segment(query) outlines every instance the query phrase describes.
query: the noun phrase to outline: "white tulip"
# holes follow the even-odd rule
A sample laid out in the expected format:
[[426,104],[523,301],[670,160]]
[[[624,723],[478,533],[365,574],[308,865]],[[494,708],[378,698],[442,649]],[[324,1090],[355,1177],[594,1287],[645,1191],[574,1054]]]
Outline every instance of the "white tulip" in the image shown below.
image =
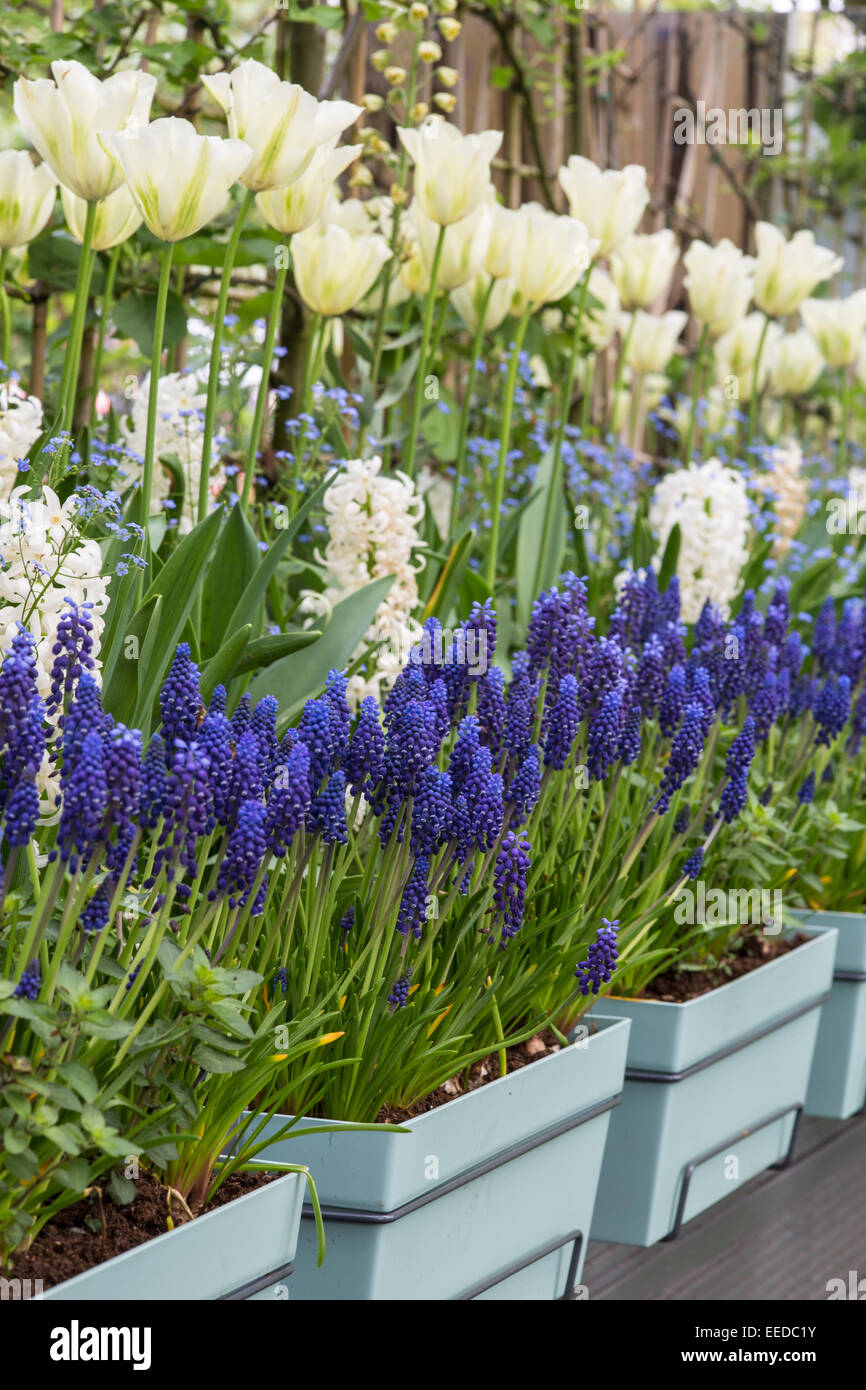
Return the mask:
[[602,170],[590,160],[574,154],[558,172],[558,179],[569,201],[570,213],[587,227],[590,235],[599,242],[598,253],[605,258],[618,249],[637,228],[649,200],[649,191],[646,186],[646,171],[642,166],[628,165],[622,170]]
[[6,150],[0,153],[0,249],[5,250],[27,244],[38,234],[50,219],[54,206],[57,180],[46,164],[34,165],[27,151]]
[[[739,321],[734,328],[719,338],[715,347],[715,359],[717,378],[725,386],[731,400],[748,401],[752,395],[757,357],[766,320],[763,314],[755,311]],[[762,391],[767,382],[782,335],[782,330],[778,324],[770,323],[765,334],[758,371],[757,390]]]
[[[492,219],[488,205],[483,202],[470,216],[446,226],[441,249],[436,282],[437,290],[450,291],[458,288],[472,279],[483,269],[490,233]],[[418,250],[422,271],[422,292],[428,291],[440,226],[425,215],[415,199],[410,209],[410,217],[417,235]]]
[[516,266],[523,255],[526,233],[526,220],[521,211],[506,208],[497,202],[495,193],[492,187],[489,192],[489,205],[491,216],[491,229],[484,267],[488,275],[498,278],[512,278]]
[[[126,241],[142,223],[142,215],[134,201],[128,185],[124,184],[106,198],[97,202],[93,229],[92,248],[96,251],[105,251]],[[71,233],[79,242],[83,242],[87,209],[87,204],[70,190],[61,185],[61,198],[66,221]]]
[[[452,291],[450,298],[452,304],[469,330],[474,333],[477,329],[484,309],[483,332],[490,333],[497,329],[512,310],[512,302],[515,296],[515,283],[507,278],[494,279],[481,270],[474,278]],[[489,288],[490,293],[485,309],[485,299]]]
[[162,241],[175,242],[192,235],[222,212],[228,201],[230,187],[244,171],[253,156],[252,148],[240,140],[201,136],[189,121],[172,117],[157,120],[146,127],[101,135],[102,142],[126,178],[133,198],[149,230]]
[[15,82],[13,102],[15,114],[28,140],[32,143],[61,184],[86,201],[103,200],[122,185],[123,175],[107,154],[97,134],[120,131],[127,125],[143,125],[148,121],[157,79],[139,70],[122,70],[101,81],[76,61],[56,61],[51,64],[53,79],[30,81],[22,77]]
[[684,280],[694,318],[707,330],[710,337],[715,338],[732,329],[739,320],[745,316],[754,291],[754,258],[744,255],[729,239],[723,239],[715,247],[698,240],[692,242],[683,258],[687,274]]
[[[660,315],[654,315],[638,309],[634,316],[634,323],[630,333],[625,355],[627,365],[636,373],[660,372],[664,370],[675,350],[677,341],[687,321],[687,314],[681,311],[669,311]],[[627,333],[630,316],[622,314],[620,331],[623,336]]]
[[285,188],[303,173],[317,148],[335,139],[363,113],[363,107],[342,101],[320,101],[296,84],[281,81],[272,69],[254,60],[245,60],[230,74],[202,75],[202,83],[226,113],[229,135],[250,145],[255,154],[241,177],[246,187],[257,192]]
[[857,354],[854,365],[854,370],[856,378],[861,387],[866,391],[866,337],[864,337],[859,344]]
[[466,219],[487,198],[490,185],[490,164],[502,141],[502,131],[486,131],[479,134],[464,135],[454,126],[439,118],[430,117],[419,128],[398,128],[398,134],[414,165],[414,192],[416,201],[425,215],[441,227]]
[[[362,145],[336,147],[337,136],[316,149],[304,172],[286,187],[258,193],[256,203],[265,220],[280,233],[287,236],[306,229],[320,217],[335,180],[362,151]],[[349,203],[360,203],[359,199],[349,199]]]
[[786,334],[779,342],[770,371],[771,390],[778,395],[802,396],[812,389],[824,366],[824,359],[812,335],[805,328],[795,332]]
[[801,316],[804,324],[815,340],[820,351],[830,367],[837,368],[847,367],[854,361],[866,328],[866,289],[862,289],[845,298],[821,300],[817,299],[806,299],[801,307]]
[[588,296],[598,301],[598,305],[590,305],[588,301],[584,312],[583,328],[596,352],[605,350],[611,343],[619,327],[621,307],[618,293],[613,281],[608,273],[600,267],[594,265],[591,270],[588,285]]
[[549,212],[536,204],[525,204],[521,210],[526,226],[522,255],[514,266],[513,279],[523,299],[535,304],[555,302],[570,292],[584,274],[597,250],[597,242],[590,237],[585,226],[574,218]]
[[830,250],[817,244],[812,231],[800,230],[788,241],[772,223],[759,222],[756,227],[757,257],[755,271],[755,304],[770,317],[780,317],[795,312],[806,297],[810,295],[817,285],[837,273],[843,267],[843,260]]
[[611,257],[611,275],[624,308],[649,308],[667,288],[679,257],[675,234],[669,229],[664,229],[655,234],[634,236],[627,239]]
[[304,301],[312,311],[327,316],[342,315],[357,305],[371,289],[381,268],[391,255],[387,241],[377,233],[355,236],[339,225],[326,226],[319,222],[295,235],[292,244],[293,265],[298,291]]

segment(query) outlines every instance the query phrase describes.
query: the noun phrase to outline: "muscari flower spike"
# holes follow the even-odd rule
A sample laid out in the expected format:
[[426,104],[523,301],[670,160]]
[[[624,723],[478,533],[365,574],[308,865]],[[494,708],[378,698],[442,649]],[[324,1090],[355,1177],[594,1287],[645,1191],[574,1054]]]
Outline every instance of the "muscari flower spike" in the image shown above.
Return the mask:
[[619,920],[610,921],[604,917],[595,940],[589,947],[586,960],[579,963],[575,971],[581,993],[585,997],[591,992],[597,995],[603,983],[609,983],[616,968],[618,959],[617,931],[620,924]]

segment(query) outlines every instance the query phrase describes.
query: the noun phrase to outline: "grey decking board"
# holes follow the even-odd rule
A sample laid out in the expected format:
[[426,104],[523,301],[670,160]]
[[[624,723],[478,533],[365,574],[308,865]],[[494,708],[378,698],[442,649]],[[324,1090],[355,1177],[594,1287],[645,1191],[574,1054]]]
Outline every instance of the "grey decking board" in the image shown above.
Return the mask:
[[866,1123],[860,1118],[843,1123],[811,1120],[804,1122],[795,1162],[789,1170],[761,1174],[729,1198],[686,1225],[677,1241],[645,1249],[590,1243],[583,1279],[591,1299],[630,1300],[825,1299],[827,1280],[855,1269],[866,1277]]

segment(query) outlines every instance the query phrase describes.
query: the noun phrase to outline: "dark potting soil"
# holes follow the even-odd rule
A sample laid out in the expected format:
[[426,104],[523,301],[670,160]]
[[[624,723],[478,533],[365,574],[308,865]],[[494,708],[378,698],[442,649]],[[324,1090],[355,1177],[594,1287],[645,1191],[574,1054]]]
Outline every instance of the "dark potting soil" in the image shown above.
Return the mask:
[[[95,1193],[62,1210],[44,1226],[28,1249],[13,1257],[14,1275],[19,1278],[41,1279],[45,1289],[69,1279],[167,1232],[169,1213],[175,1228],[189,1222],[190,1218],[177,1197],[172,1197],[169,1210],[167,1191],[150,1172],[142,1172],[136,1182],[136,1196],[124,1206],[114,1202],[100,1187],[101,1199]],[[226,1179],[205,1210],[211,1211],[281,1176],[277,1173],[236,1173]]]
[[731,953],[725,956],[713,967],[706,969],[673,969],[653,979],[638,998],[666,1002],[683,1003],[712,991],[742,976],[795,949],[810,939],[803,933],[780,940],[756,934],[742,938]]
[[[402,1124],[413,1118],[438,1108],[457,1098],[500,1078],[499,1054],[494,1053],[473,1065],[468,1071],[447,1081],[428,1096],[405,1108],[384,1105],[376,1118],[378,1123]],[[561,1050],[561,1045],[555,1035],[548,1030],[543,1033],[515,1046],[506,1049],[507,1070],[509,1074]]]

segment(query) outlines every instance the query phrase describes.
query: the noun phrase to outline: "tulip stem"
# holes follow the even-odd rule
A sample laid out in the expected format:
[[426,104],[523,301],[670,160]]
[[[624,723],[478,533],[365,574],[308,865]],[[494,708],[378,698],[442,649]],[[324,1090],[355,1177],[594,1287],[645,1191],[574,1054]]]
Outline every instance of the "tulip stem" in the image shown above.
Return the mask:
[[631,315],[627,330],[623,340],[619,357],[613,391],[609,424],[610,432],[614,433],[617,414],[617,410],[622,383],[627,353],[636,320],[637,309],[633,309]]
[[79,363],[94,257],[91,250],[96,214],[96,201],[88,201],[85,225],[82,241],[74,301],[60,386],[59,405],[62,429],[67,430],[71,429],[74,413]]
[[244,193],[227,246],[220,283],[214,325],[208,377],[197,516],[199,522],[207,516],[209,489],[211,454],[214,431],[217,399],[221,370],[221,355],[223,332],[233,265],[243,226],[254,198],[253,190],[245,189]]
[[758,345],[753,371],[749,418],[747,443],[751,444],[756,430],[759,387],[759,371],[764,346],[770,322],[769,316],[765,316],[764,321]]
[[9,300],[5,285],[5,274],[8,257],[8,250],[4,248],[0,254],[0,313],[2,313],[2,344],[0,344],[0,361],[7,372],[11,370],[11,313]]
[[453,539],[457,520],[460,487],[465,461],[469,421],[478,362],[481,350],[485,328],[485,321],[495,281],[491,276],[480,308],[478,321],[472,341],[470,362],[460,423],[458,446],[449,519],[449,534],[446,540]]
[[108,319],[112,308],[114,286],[121,244],[119,243],[112,249],[108,264],[102,307],[99,322],[97,340],[94,354],[91,417],[92,424],[96,424],[96,402],[100,386],[101,366]]
[[545,513],[541,540],[539,545],[534,592],[539,592],[543,585],[542,581],[545,568],[550,562],[549,551],[552,539],[554,520],[557,510],[562,504],[561,473],[561,458],[566,429],[570,413],[582,321],[587,294],[590,268],[588,267],[582,281],[577,304],[560,412],[554,443],[550,478],[545,501]]
[[500,442],[500,449],[492,509],[490,540],[487,561],[486,580],[492,593],[496,578],[501,517],[505,486],[505,478],[510,444],[513,407],[520,353],[531,314],[534,306],[530,301],[525,307],[518,323],[508,369]]
[[581,405],[580,434],[582,442],[586,439],[592,422],[592,403],[596,361],[596,355],[592,354],[587,361]]
[[850,413],[850,382],[847,368],[843,367],[840,372],[841,400],[841,411],[840,432],[838,456],[838,468],[840,473],[847,472],[848,437]]
[[165,318],[174,246],[172,241],[163,246],[153,336],[146,433],[141,495],[141,523],[147,537],[150,517],[150,507],[153,483],[156,423],[158,403],[158,396]]
[[699,402],[703,361],[709,330],[708,323],[702,325],[695,361],[691,406],[683,463],[688,466],[691,460],[695,431],[697,411]]
[[288,257],[286,263],[277,268],[272,304],[266,334],[263,356],[261,381],[258,389],[247,457],[241,505],[244,510],[248,507],[251,494],[252,482],[261,435],[269,387],[271,366],[276,335],[281,313],[282,301],[288,269]]
[[411,421],[404,462],[404,470],[410,478],[414,478],[415,458],[420,421],[422,400],[424,399],[427,359],[431,335],[436,291],[436,286],[446,231],[446,226],[440,225],[430,273],[430,281],[426,299],[423,323],[418,370],[413,398]]

